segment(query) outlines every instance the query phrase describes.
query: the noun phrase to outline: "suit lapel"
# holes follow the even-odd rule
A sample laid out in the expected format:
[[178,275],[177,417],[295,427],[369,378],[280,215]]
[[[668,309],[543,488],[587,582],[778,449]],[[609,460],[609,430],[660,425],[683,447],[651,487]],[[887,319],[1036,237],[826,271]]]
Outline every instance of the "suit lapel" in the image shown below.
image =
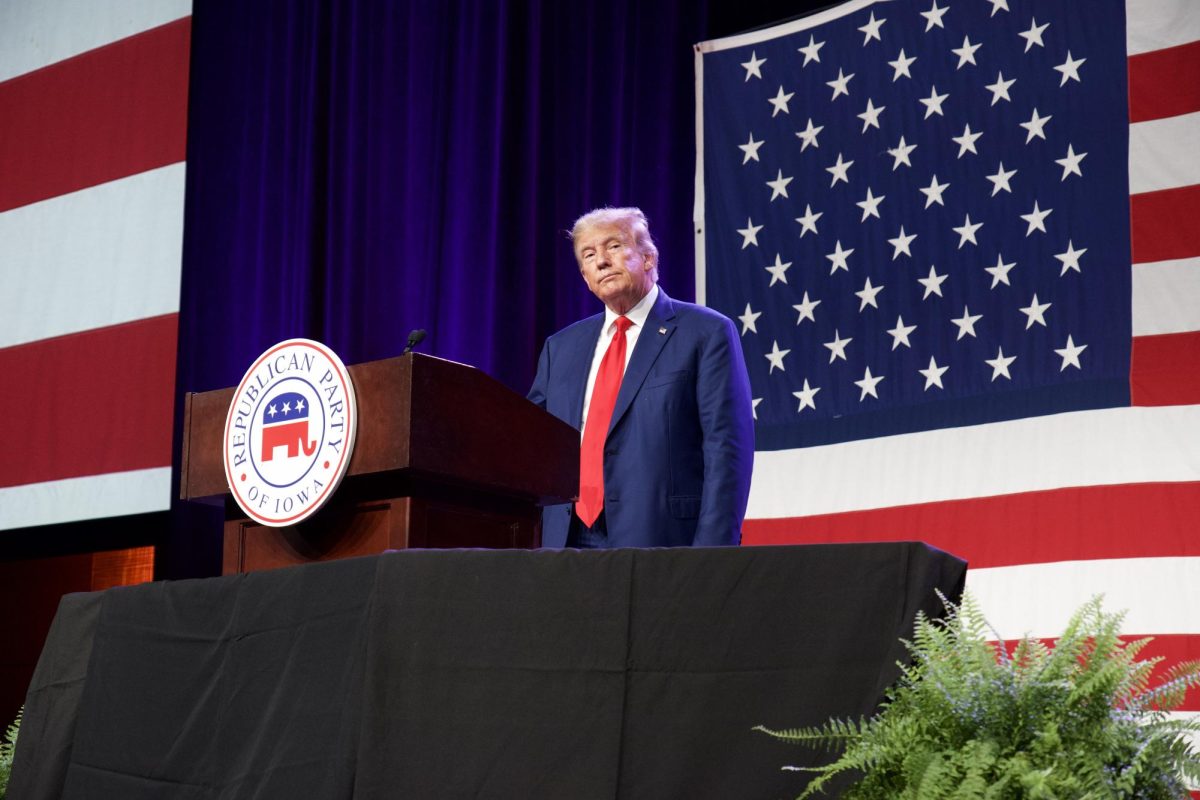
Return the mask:
[[674,303],[660,287],[658,297],[645,322],[644,328],[640,333],[632,355],[624,374],[610,423],[609,432],[613,430],[631,405],[662,349],[676,328]]
[[600,336],[605,315],[602,313],[584,324],[571,353],[566,355],[569,372],[564,383],[567,393],[567,407],[571,414],[571,424],[582,431],[582,418],[584,399],[588,377],[597,342]]

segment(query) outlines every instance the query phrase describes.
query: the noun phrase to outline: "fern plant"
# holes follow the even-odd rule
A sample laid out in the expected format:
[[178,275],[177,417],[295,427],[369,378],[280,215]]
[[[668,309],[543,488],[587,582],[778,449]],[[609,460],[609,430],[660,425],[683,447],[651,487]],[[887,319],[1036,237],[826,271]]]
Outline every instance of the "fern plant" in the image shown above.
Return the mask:
[[1200,755],[1189,746],[1188,737],[1200,731],[1200,719],[1171,718],[1167,712],[1181,705],[1188,689],[1200,685],[1200,661],[1174,664],[1153,687],[1151,675],[1161,658],[1137,660],[1150,638],[1127,642],[1118,636],[1124,614],[1106,614],[1098,597],[1078,609],[1053,647],[1032,639],[1022,640],[1010,655],[989,626],[973,598],[968,594],[959,607],[945,600],[946,616],[938,621],[918,614],[913,641],[904,642],[913,658],[873,718],[856,721],[832,720],[819,727],[784,730],[754,728],[786,742],[824,748],[841,755],[824,767],[800,768],[817,774],[797,800],[821,791],[836,776],[849,773],[861,776],[842,796],[848,800],[972,798],[983,800],[1148,798],[1188,798],[1186,781],[1200,782]]
[[6,728],[3,739],[0,743],[0,800],[7,796],[7,789],[20,725],[23,713],[23,707],[18,712],[14,721]]

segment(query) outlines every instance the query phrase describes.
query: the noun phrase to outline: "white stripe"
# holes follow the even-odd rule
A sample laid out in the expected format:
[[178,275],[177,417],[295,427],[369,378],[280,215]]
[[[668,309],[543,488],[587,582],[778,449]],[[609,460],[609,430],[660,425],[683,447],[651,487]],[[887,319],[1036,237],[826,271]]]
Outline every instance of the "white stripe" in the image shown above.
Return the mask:
[[0,82],[189,15],[191,11],[191,0],[4,0],[0,5]]
[[185,168],[183,162],[0,213],[0,271],[4,288],[0,295],[0,348],[60,335],[179,311]]
[[0,530],[11,529],[166,510],[170,504],[171,467],[156,468],[45,482],[12,487],[0,488]]
[[1200,10],[1197,6],[1197,0],[1126,0],[1126,27],[1127,51],[1129,55],[1163,49],[1200,40]]
[[850,0],[844,3],[798,19],[765,29],[700,43],[696,46],[701,52],[708,53],[754,44],[815,27],[840,18],[873,5],[890,3],[892,0]]
[[1127,611],[1122,630],[1130,635],[1200,634],[1200,558],[1141,558],[1086,561],[1073,561],[968,570],[966,586],[979,601],[984,613],[1002,639],[1017,639],[1025,635],[1037,638],[1054,638],[1061,634],[1071,614],[1095,595],[1103,595],[1103,606],[1107,612]]
[[1132,272],[1132,318],[1134,335],[1139,336],[1187,332],[1200,330],[1200,257],[1134,265]]
[[[1200,111],[1156,120],[1135,123],[1130,126],[1129,157],[1130,193],[1135,194],[1192,185],[1200,183],[1200,158],[1195,154],[1200,143]],[[1200,15],[1200,0],[1197,0],[1197,14]]]
[[1067,413],[989,424],[921,432],[800,449],[756,452],[748,514],[751,519],[793,517],[1079,486],[1200,480],[1200,405],[1119,408]]

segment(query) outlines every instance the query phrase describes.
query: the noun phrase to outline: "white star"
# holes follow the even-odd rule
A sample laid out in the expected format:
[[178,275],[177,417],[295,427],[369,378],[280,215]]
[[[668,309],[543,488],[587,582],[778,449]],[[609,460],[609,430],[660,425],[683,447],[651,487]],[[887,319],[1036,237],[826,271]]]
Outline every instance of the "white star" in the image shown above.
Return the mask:
[[282,407],[282,411],[285,416],[290,412],[291,408],[290,402],[285,402]]
[[752,244],[758,247],[757,236],[758,232],[763,229],[763,225],[754,225],[751,219],[748,216],[747,223],[747,227],[742,229],[737,229],[737,232],[742,235],[743,239],[742,250]]
[[1016,169],[1005,171],[1002,160],[999,164],[996,174],[985,176],[988,180],[993,182],[994,185],[991,196],[994,196],[1002,190],[1011,193],[1010,179],[1017,173]]
[[894,350],[901,344],[911,349],[911,345],[908,338],[911,333],[916,330],[917,326],[911,325],[906,326],[903,321],[902,316],[898,316],[896,324],[894,328],[887,331],[893,338],[892,350]]
[[803,389],[792,393],[799,400],[798,413],[804,410],[807,407],[816,410],[814,399],[816,393],[820,391],[820,387],[810,387],[808,380],[806,378],[803,383]]
[[838,330],[835,328],[835,339],[830,342],[824,343],[824,346],[830,349],[831,354],[829,363],[832,363],[835,359],[840,358],[843,360],[847,360],[845,352],[846,346],[854,340],[851,338],[842,339]]
[[773,341],[772,348],[772,352],[764,354],[770,363],[769,374],[773,373],[774,369],[778,368],[782,371],[786,371],[783,361],[784,356],[790,353],[790,349],[779,350],[777,341]]
[[743,336],[747,331],[751,331],[757,333],[756,325],[756,321],[762,314],[762,312],[753,312],[749,303],[747,303],[745,313],[737,318],[742,322],[743,327],[741,333]]
[[1028,225],[1026,236],[1031,235],[1034,230],[1039,230],[1044,233],[1047,232],[1044,222],[1045,218],[1054,210],[1052,209],[1040,210],[1036,200],[1034,207],[1030,214],[1024,215],[1020,215],[1023,220],[1027,221]]
[[1000,283],[1007,285],[1011,285],[1008,278],[1008,273],[1015,267],[1016,263],[1003,263],[1002,254],[998,254],[997,263],[995,267],[986,267],[984,270],[993,276],[993,280],[990,288],[993,289]]
[[1044,140],[1046,139],[1044,132],[1045,123],[1052,119],[1052,115],[1048,115],[1040,118],[1036,106],[1029,121],[1020,123],[1021,127],[1026,128],[1028,132],[1026,144],[1030,143],[1032,139],[1036,136]]
[[885,198],[884,194],[875,198],[870,188],[868,188],[866,198],[862,201],[856,203],[857,206],[863,210],[862,217],[860,222],[864,222],[868,216],[873,216],[877,218],[881,218],[878,210],[879,205]]
[[1012,102],[1008,89],[1017,81],[1014,79],[1004,80],[1002,72],[999,70],[996,82],[985,86],[993,95],[991,103],[993,106],[1001,99]]
[[964,41],[962,47],[953,49],[951,52],[959,56],[959,60],[956,69],[960,69],[963,66],[968,63],[976,65],[974,54],[981,46],[981,44],[971,44],[968,37],[964,35]]
[[910,244],[917,238],[917,234],[905,235],[904,228],[902,225],[897,237],[887,240],[894,248],[892,259],[893,261],[902,253],[911,257]]
[[758,150],[765,140],[755,141],[751,132],[748,142],[743,145],[738,145],[738,148],[744,152],[743,165],[747,163],[751,160],[759,161]]
[[854,252],[853,248],[847,250],[843,250],[839,239],[835,245],[835,252],[825,256],[831,261],[831,275],[839,269],[844,270],[848,272],[847,258]]
[[762,402],[763,398],[752,398],[752,415],[755,420],[757,420],[757,409],[758,405]]
[[906,57],[904,49],[901,49],[896,59],[892,61],[887,62],[894,70],[893,83],[902,76],[912,78],[909,67],[917,60],[917,57]]
[[928,11],[919,12],[927,21],[925,32],[929,32],[935,25],[940,28],[945,29],[942,18],[948,10],[948,7],[939,8],[937,4],[937,0],[933,0],[933,4]]
[[824,46],[825,42],[816,43],[813,36],[810,34],[810,41],[808,45],[804,47],[798,48],[798,52],[804,53],[805,57],[802,67],[807,66],[811,61],[820,62],[819,54],[820,48]]
[[781,170],[777,170],[777,179],[765,183],[772,189],[771,202],[781,196],[786,198],[788,197],[787,186],[793,179],[792,177],[783,177]]
[[962,135],[958,137],[952,137],[952,141],[959,144],[960,148],[957,157],[960,158],[967,152],[979,154],[975,147],[975,142],[982,136],[982,132],[972,132],[968,123],[966,124]]
[[792,262],[781,262],[781,255],[777,254],[775,265],[764,267],[772,276],[769,286],[774,286],[777,282],[788,283],[786,276],[786,272],[792,264]]
[[302,412],[304,408],[304,403],[303,399],[297,399],[295,408],[297,412]]
[[1034,44],[1043,47],[1042,34],[1050,24],[1046,23],[1040,26],[1036,25],[1036,18],[1031,18],[1031,25],[1029,30],[1017,34],[1026,39],[1026,44],[1024,52],[1028,52]]
[[1073,150],[1073,146],[1069,143],[1067,152],[1064,158],[1054,161],[1064,168],[1061,180],[1065,181],[1069,174],[1074,174],[1083,177],[1079,165],[1083,158],[1087,156],[1087,152],[1076,154]]
[[1063,265],[1060,273],[1060,277],[1064,275],[1067,271],[1072,269],[1081,274],[1081,269],[1079,263],[1080,257],[1087,252],[1087,247],[1076,251],[1073,247],[1073,240],[1069,240],[1068,248],[1065,252],[1055,255],[1055,258],[1059,260]]
[[918,282],[926,288],[922,300],[927,299],[931,293],[942,297],[941,285],[947,278],[949,274],[937,274],[935,266],[931,265],[929,275],[924,278],[917,278]]
[[876,391],[877,384],[886,376],[872,376],[868,366],[865,370],[863,379],[853,382],[861,388],[860,401],[861,403],[868,394],[878,399],[878,395]]
[[1066,61],[1063,64],[1053,67],[1063,75],[1060,83],[1060,87],[1065,85],[1068,80],[1073,80],[1077,82],[1081,82],[1078,69],[1087,59],[1072,59],[1070,50],[1068,50]]
[[816,225],[817,220],[823,215],[823,212],[814,213],[811,208],[812,205],[806,204],[805,215],[801,217],[795,218],[795,221],[801,224],[802,228],[800,234],[800,239],[809,232],[819,235]]
[[951,320],[959,329],[956,340],[961,340],[965,334],[976,338],[974,327],[976,322],[982,318],[982,314],[976,315],[970,315],[967,306],[964,305],[963,317]]
[[1027,318],[1026,331],[1036,322],[1046,328],[1047,325],[1044,317],[1046,310],[1051,307],[1052,303],[1038,303],[1037,293],[1034,293],[1030,305],[1019,309],[1022,313],[1026,314]]
[[939,388],[944,388],[941,378],[944,373],[948,370],[948,366],[938,366],[935,358],[931,356],[928,369],[917,370],[927,379],[924,388],[926,391],[932,386],[936,386]]
[[267,413],[273,418],[277,413],[277,407],[275,404],[271,404],[268,409]]
[[760,69],[767,59],[756,59],[756,53],[752,51],[750,61],[741,63],[740,66],[746,69],[746,74],[744,82],[748,82],[751,77],[755,77],[761,79],[762,75]]
[[843,161],[842,153],[838,153],[837,164],[825,169],[833,176],[831,183],[831,187],[835,185],[839,180],[848,183],[848,168],[853,165],[854,161]]
[[939,184],[935,173],[928,187],[919,188],[920,192],[926,195],[926,199],[925,208],[927,209],[935,202],[940,205],[945,206],[942,195],[945,190],[951,184],[947,183]]
[[1005,357],[1000,346],[996,358],[992,359],[985,359],[985,362],[993,368],[992,381],[1002,375],[1011,381],[1011,376],[1009,372],[1008,367],[1016,360],[1015,356]]
[[814,309],[822,302],[819,300],[810,300],[807,290],[803,296],[802,303],[797,305],[792,306],[799,314],[796,324],[798,325],[805,319],[815,322]]
[[877,295],[884,287],[884,285],[877,286],[872,286],[869,276],[867,276],[863,289],[854,293],[860,298],[860,311],[861,313],[868,304],[878,309],[877,299]]
[[917,144],[908,145],[903,135],[896,147],[888,150],[888,153],[894,157],[893,172],[902,164],[911,167],[912,165],[909,156],[913,150],[917,149]]
[[868,99],[867,105],[863,113],[855,115],[864,121],[862,130],[861,132],[865,133],[868,127],[880,128],[878,120],[879,115],[885,110],[886,106],[874,107],[871,99]]
[[951,228],[960,235],[960,240],[958,244],[960,250],[967,241],[974,245],[978,245],[975,235],[979,228],[982,227],[983,223],[972,223],[968,212],[962,226]]
[[1073,366],[1081,370],[1081,365],[1079,359],[1079,355],[1089,346],[1085,344],[1076,346],[1073,342],[1073,338],[1069,335],[1064,348],[1060,349],[1055,349],[1056,354],[1063,358],[1063,362],[1060,368],[1060,372],[1065,371],[1067,366]]
[[869,22],[865,25],[858,28],[858,30],[864,32],[864,47],[872,38],[881,41],[880,28],[887,18],[876,20],[872,11]]
[[794,92],[785,93],[782,86],[780,86],[776,96],[774,98],[770,98],[768,102],[773,106],[772,119],[781,111],[784,113],[790,113],[788,106],[790,99],[794,96]]
[[986,0],[993,5],[992,11],[989,16],[993,16],[1000,10],[1009,11],[1008,0]]
[[802,140],[801,153],[810,145],[815,148],[819,146],[817,139],[818,134],[822,131],[824,126],[814,126],[811,118],[809,117],[805,131],[796,132],[796,136]]
[[836,99],[841,93],[849,96],[848,87],[848,82],[856,75],[853,73],[849,75],[844,75],[843,71],[839,68],[838,78],[825,84],[833,89],[833,93],[831,100]]
[[936,85],[931,88],[931,95],[927,98],[919,98],[919,102],[926,106],[926,111],[924,117],[927,120],[934,112],[940,116],[944,116],[941,105],[948,97],[948,93],[939,95],[936,91]]
[[750,221],[750,217],[746,217],[746,228],[738,228],[738,233],[742,235],[742,250],[751,245],[758,246],[758,231],[762,230],[762,225],[758,225]]

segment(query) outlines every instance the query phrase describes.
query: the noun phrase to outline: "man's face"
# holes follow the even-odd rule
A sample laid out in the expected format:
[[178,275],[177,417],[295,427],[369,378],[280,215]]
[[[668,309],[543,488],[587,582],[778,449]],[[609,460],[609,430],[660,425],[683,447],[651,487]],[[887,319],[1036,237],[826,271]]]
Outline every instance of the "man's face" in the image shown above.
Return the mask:
[[620,224],[608,224],[588,228],[575,240],[575,252],[581,273],[589,288],[604,304],[618,314],[626,313],[649,292],[654,283],[654,255],[641,253],[632,232]]

